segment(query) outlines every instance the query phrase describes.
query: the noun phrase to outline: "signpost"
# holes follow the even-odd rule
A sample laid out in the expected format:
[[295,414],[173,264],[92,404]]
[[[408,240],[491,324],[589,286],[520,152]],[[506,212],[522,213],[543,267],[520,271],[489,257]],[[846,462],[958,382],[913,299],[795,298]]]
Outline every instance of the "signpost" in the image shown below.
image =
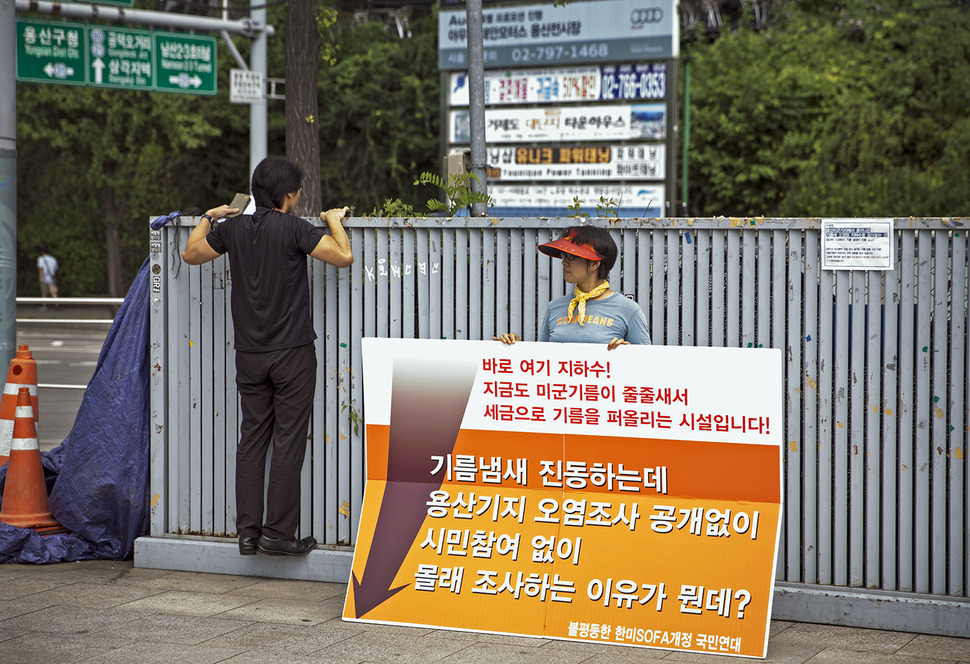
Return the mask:
[[68,22],[53,22],[37,20],[25,20],[18,19],[16,23],[17,39],[17,65],[16,80],[27,81],[84,85],[86,81],[87,32],[85,24]]
[[137,29],[29,19],[17,19],[17,60],[16,79],[22,81],[80,85],[135,90],[215,95],[217,91],[216,70],[217,46],[215,37]]
[[156,74],[156,90],[206,95],[216,95],[216,82],[217,46],[215,37],[174,33],[156,33],[154,59]]

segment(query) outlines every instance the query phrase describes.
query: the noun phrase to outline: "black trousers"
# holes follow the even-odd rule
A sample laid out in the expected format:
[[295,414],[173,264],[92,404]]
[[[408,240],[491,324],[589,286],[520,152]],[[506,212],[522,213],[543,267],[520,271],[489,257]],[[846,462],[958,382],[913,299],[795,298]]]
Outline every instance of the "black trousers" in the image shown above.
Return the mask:
[[[300,475],[306,452],[308,427],[315,390],[317,363],[313,343],[301,347],[269,352],[250,352],[236,351],[236,382],[240,400],[242,419],[236,459],[236,530],[240,537],[264,535],[275,538],[292,539],[295,535],[300,515]],[[271,441],[273,445],[266,491],[265,519],[263,507],[265,464]]]

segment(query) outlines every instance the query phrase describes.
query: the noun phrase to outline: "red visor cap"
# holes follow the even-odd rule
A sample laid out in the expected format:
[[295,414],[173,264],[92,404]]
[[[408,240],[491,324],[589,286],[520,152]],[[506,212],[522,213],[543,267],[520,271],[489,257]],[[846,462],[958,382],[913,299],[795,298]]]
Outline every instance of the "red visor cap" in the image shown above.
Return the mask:
[[543,244],[538,247],[539,251],[554,258],[562,258],[562,253],[566,253],[589,260],[596,261],[604,260],[590,245],[576,243],[573,240],[574,234],[552,242]]

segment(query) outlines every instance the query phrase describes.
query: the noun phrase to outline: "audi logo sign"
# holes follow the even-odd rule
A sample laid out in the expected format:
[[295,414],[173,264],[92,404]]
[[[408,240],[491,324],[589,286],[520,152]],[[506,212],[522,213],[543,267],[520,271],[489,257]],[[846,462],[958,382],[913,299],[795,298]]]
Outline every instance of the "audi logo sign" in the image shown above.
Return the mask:
[[659,7],[638,8],[631,12],[630,18],[632,26],[641,26],[647,24],[653,24],[660,23],[663,19],[663,10]]

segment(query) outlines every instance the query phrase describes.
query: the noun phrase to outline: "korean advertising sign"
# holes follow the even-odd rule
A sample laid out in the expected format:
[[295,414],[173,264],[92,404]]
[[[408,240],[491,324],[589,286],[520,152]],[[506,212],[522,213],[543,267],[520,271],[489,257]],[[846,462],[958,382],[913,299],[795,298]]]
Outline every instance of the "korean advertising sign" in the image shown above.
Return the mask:
[[[548,4],[520,5],[512,7],[487,8],[482,11],[484,68],[544,66],[550,65],[675,59],[679,54],[679,18],[672,0],[596,0],[591,2],[571,2],[559,7]],[[467,42],[466,9],[443,9],[439,14],[439,70],[462,70],[467,68]]]
[[344,620],[434,627],[763,658],[766,653],[781,510],[782,359],[780,350],[625,346],[609,352],[603,345],[376,339],[363,339],[367,480],[353,567],[343,614]]

